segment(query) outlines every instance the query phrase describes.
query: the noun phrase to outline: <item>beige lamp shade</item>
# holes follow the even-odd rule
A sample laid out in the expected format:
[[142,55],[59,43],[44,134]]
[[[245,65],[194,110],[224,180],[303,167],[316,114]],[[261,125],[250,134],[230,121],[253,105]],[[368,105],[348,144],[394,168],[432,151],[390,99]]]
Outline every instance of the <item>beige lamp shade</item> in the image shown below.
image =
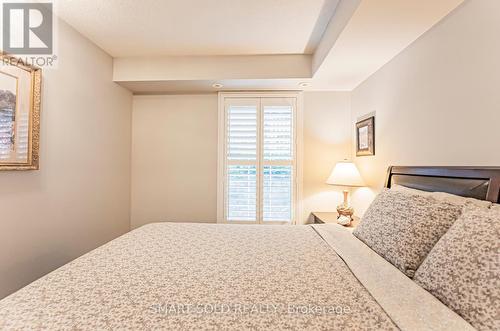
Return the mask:
[[327,184],[341,186],[360,187],[365,185],[355,164],[350,162],[338,162],[335,166],[326,182]]

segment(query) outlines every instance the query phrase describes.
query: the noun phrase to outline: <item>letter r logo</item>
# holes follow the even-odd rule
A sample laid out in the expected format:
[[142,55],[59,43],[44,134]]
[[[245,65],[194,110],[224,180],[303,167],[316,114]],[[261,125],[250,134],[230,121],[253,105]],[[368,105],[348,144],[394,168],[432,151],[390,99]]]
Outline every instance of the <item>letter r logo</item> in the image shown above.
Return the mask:
[[52,54],[53,50],[53,7],[52,3],[3,3],[3,50],[8,53],[13,54]]

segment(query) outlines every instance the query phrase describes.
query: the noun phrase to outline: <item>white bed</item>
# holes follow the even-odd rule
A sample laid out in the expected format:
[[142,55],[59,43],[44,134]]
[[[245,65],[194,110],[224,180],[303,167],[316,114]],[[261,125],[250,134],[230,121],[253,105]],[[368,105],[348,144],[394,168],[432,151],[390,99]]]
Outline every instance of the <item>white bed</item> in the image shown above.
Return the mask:
[[367,330],[371,329],[388,330],[462,330],[473,329],[465,321],[375,253],[340,225],[290,226],[226,225],[167,223],[155,223],[137,229],[75,260],[0,301],[0,330],[77,330],[202,329],[226,329],[231,330],[256,329]]

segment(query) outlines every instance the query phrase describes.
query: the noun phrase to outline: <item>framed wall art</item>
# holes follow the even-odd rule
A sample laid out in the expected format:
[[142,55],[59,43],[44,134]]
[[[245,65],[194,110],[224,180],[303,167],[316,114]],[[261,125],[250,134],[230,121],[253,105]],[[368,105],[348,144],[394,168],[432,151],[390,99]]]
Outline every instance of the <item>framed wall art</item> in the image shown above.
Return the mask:
[[360,121],[356,123],[356,156],[366,156],[375,155],[375,117],[373,116],[366,119]]
[[0,170],[37,170],[39,166],[39,143],[41,91],[41,69],[25,64],[20,60],[5,54],[1,54],[0,73]]

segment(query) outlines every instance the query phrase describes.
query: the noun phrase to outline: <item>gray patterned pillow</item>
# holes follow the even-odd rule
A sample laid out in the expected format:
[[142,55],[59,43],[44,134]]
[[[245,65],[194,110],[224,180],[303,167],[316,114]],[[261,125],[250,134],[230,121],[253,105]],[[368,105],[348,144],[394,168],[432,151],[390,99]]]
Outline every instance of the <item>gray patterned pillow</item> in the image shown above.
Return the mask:
[[414,281],[430,292],[450,308],[456,312],[476,328],[482,330],[500,330],[500,210],[480,208],[467,204],[462,215],[438,242],[415,273]]
[[413,277],[415,271],[435,244],[461,214],[462,206],[438,200],[430,196],[423,196],[385,189],[373,202],[365,214],[359,226],[352,233],[376,252],[402,271],[409,277]]

